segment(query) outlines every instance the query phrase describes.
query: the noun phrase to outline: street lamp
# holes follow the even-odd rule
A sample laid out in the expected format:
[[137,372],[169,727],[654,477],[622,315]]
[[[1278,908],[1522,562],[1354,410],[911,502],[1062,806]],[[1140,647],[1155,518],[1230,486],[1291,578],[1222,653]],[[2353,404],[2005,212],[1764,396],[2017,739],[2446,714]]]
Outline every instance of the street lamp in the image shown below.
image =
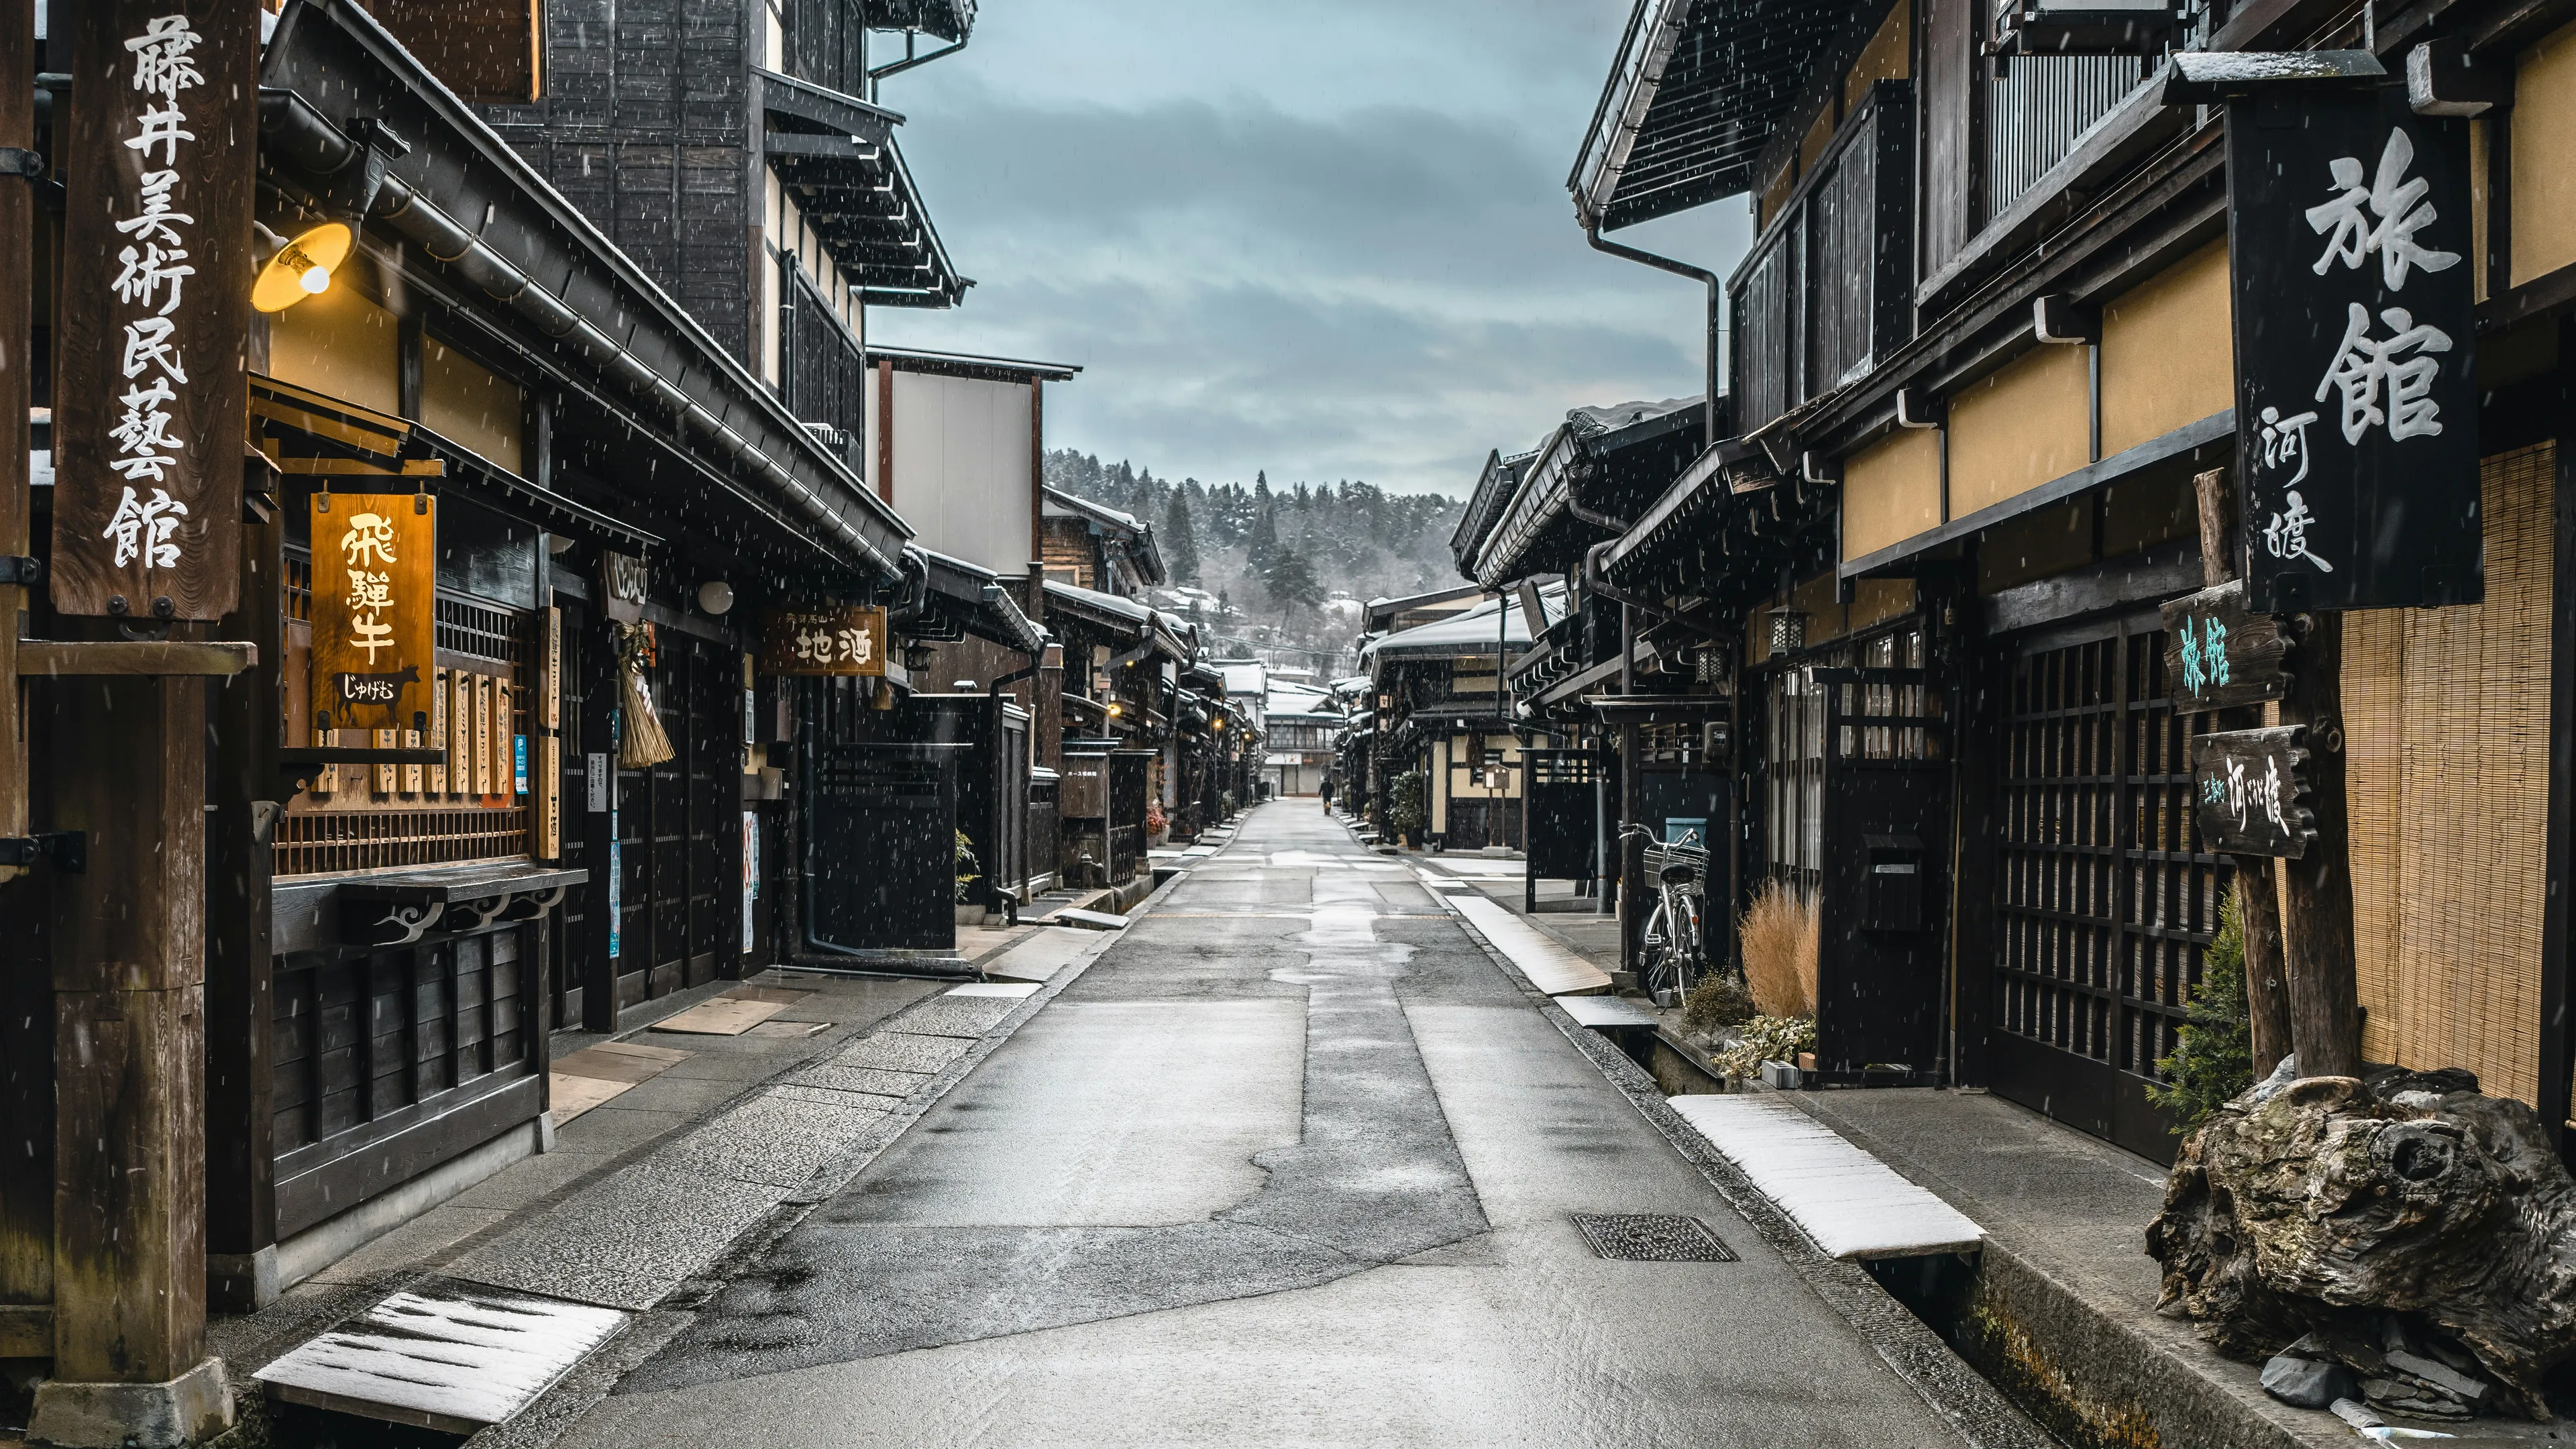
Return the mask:
[[[255,310],[264,314],[280,312],[329,289],[334,272],[346,259],[354,245],[354,233],[347,224],[327,221],[302,233],[290,241],[281,238],[255,279],[252,302]],[[262,241],[277,237],[261,226]]]

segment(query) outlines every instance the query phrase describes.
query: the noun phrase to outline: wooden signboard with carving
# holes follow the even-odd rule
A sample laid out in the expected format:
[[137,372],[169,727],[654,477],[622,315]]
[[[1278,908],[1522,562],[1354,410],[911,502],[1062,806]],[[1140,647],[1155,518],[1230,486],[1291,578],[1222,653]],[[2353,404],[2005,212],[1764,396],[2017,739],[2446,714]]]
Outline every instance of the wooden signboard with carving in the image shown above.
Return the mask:
[[2166,636],[2165,666],[2168,690],[2178,710],[2198,712],[2246,706],[2286,698],[2292,676],[2288,665],[2295,643],[2279,618],[2249,611],[2244,581],[2236,580],[2167,602],[2162,609]]
[[2305,769],[2304,726],[2291,726],[2205,735],[2193,740],[2194,802],[2204,849],[2224,854],[2302,858],[2316,834],[2314,813],[2304,802],[2310,791]]
[[250,319],[252,166],[256,140],[257,36],[237,0],[88,0],[55,8],[55,46],[68,44],[81,92],[60,145],[66,178],[56,399],[51,602],[65,614],[212,621],[233,610],[238,599],[243,430],[247,404],[243,349]]
[[[436,504],[427,494],[316,494],[312,496],[312,712],[317,727],[403,731],[428,730],[436,714],[434,665]],[[384,766],[383,791],[392,789],[391,766]],[[387,733],[380,742],[390,746],[398,736]]]
[[795,609],[772,609],[765,614],[760,670],[771,675],[804,676],[884,676],[887,635],[886,613],[882,608],[835,605]]

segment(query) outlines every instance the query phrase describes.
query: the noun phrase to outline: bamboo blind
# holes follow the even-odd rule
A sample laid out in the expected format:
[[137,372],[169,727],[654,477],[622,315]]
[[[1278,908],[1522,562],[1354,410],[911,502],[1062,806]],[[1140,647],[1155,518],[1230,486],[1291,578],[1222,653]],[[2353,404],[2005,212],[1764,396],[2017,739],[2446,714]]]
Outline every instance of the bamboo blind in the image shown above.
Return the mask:
[[2530,1100],[2536,1096],[2547,797],[2548,699],[2555,447],[2545,444],[2487,458],[2480,472],[2486,548],[2486,603],[2475,607],[2348,614],[2344,679],[2359,992],[2367,1013],[2365,1055],[2419,1069],[2458,1065],[2476,1071],[2487,1092]]

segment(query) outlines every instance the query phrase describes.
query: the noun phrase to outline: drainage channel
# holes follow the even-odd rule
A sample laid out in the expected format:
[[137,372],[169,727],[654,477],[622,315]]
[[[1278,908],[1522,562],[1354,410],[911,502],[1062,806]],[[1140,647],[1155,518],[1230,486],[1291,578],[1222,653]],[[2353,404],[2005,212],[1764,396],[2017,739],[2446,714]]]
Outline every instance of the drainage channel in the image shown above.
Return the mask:
[[[2158,1442],[2066,1411],[2023,1343],[1995,1330],[1995,1316],[1982,1313],[1976,1226],[1774,1093],[1731,1092],[1697,1048],[1671,1038],[1641,1002],[1600,996],[1545,998],[1545,1011],[1773,1247],[1969,1441],[1990,1449],[2117,1449]],[[1721,1238],[1693,1218],[1638,1225],[1632,1219],[1577,1223],[1603,1257],[1624,1256],[1633,1242],[1651,1259],[1699,1235],[1731,1257]],[[1843,1206],[1812,1190],[1823,1156],[1826,1174],[1842,1173]],[[1782,1170],[1765,1174],[1766,1156]]]

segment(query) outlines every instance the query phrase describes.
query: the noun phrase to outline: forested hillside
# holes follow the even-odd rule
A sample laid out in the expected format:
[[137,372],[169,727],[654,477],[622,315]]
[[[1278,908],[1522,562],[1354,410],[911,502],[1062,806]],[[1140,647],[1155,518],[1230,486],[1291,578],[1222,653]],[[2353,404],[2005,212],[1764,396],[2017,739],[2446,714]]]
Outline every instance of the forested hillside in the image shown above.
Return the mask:
[[1219,633],[1284,644],[1347,649],[1357,628],[1357,609],[1347,601],[1420,592],[1458,582],[1448,548],[1463,502],[1437,494],[1392,494],[1365,482],[1298,483],[1274,488],[1261,473],[1250,486],[1157,478],[1144,468],[1063,449],[1046,454],[1047,481],[1066,492],[1128,512],[1151,523],[1173,583],[1205,591],[1231,610],[1219,623],[1213,604],[1205,610]]

